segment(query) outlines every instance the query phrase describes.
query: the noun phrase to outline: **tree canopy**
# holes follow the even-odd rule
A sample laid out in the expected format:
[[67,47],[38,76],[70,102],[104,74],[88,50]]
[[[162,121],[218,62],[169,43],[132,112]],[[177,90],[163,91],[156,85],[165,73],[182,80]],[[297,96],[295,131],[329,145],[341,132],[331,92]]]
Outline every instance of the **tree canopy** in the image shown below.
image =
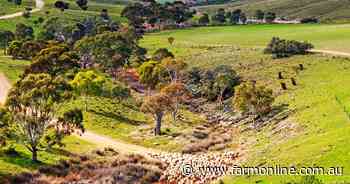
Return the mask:
[[42,145],[43,138],[48,134],[51,126],[49,125],[53,124],[58,125],[63,122],[57,121],[58,117],[55,110],[57,104],[71,97],[71,87],[63,78],[57,77],[52,77],[47,74],[30,74],[16,83],[9,93],[8,98],[6,102],[6,106],[11,114],[13,119],[13,122],[11,126],[11,131],[19,142],[21,142],[32,154],[32,160],[37,162],[37,153]]

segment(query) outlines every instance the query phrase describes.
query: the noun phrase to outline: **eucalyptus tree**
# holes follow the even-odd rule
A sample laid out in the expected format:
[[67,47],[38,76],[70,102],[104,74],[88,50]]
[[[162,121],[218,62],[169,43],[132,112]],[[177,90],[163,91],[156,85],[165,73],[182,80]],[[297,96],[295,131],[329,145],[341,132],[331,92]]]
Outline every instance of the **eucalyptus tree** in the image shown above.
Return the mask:
[[11,31],[5,30],[0,30],[0,48],[4,49],[4,53],[6,56],[7,52],[7,49],[10,43],[14,38],[15,37],[13,33]]
[[171,110],[171,103],[170,98],[166,95],[161,93],[150,96],[147,96],[144,100],[144,101],[141,107],[141,111],[149,114],[152,115],[153,118],[155,122],[155,127],[154,132],[156,136],[161,135],[161,127],[164,115],[170,110]]
[[67,129],[82,129],[82,120],[73,123],[69,120],[60,118],[56,110],[61,102],[70,98],[71,96],[71,87],[63,78],[57,77],[53,77],[47,74],[30,74],[25,77],[16,83],[9,93],[6,105],[12,117],[11,132],[19,143],[23,144],[32,154],[32,160],[36,162],[38,159],[38,152],[47,146],[44,146],[44,139],[51,131],[55,127],[60,127],[63,136]]

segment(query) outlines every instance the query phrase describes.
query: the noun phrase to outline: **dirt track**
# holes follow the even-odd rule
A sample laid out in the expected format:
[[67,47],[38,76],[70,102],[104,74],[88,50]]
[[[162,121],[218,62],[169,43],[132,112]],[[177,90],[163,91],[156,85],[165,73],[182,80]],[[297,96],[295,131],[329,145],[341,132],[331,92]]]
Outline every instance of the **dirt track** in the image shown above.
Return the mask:
[[350,53],[335,51],[327,50],[323,50],[313,49],[311,50],[310,51],[310,52],[315,53],[319,53],[323,54],[332,55],[339,56],[350,57]]

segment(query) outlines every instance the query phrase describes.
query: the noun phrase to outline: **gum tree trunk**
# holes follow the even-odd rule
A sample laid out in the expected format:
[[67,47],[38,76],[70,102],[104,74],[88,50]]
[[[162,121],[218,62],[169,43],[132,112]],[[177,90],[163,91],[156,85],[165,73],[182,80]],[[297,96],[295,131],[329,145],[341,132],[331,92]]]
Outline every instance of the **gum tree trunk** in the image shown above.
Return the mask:
[[155,119],[156,123],[155,121],[156,124],[155,129],[155,134],[156,136],[161,135],[161,126],[163,115],[165,113],[161,112],[159,113],[157,113]]

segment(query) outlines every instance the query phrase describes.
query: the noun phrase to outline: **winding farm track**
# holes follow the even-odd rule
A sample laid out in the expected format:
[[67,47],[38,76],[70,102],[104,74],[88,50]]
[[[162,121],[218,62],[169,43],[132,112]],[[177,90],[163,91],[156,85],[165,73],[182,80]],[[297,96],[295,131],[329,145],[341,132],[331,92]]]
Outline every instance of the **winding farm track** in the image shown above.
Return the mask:
[[[91,143],[96,144],[97,147],[102,148],[107,147],[111,147],[123,153],[136,153],[144,155],[148,155],[150,153],[160,153],[160,151],[139,146],[127,143],[110,138],[106,136],[100,135],[89,131],[85,131],[84,134],[80,135],[80,138],[86,141]],[[7,78],[3,73],[0,73],[0,104],[4,104],[5,103],[7,94],[11,87],[11,84]]]
[[93,143],[97,145],[99,147],[103,148],[107,147],[111,147],[118,150],[119,152],[126,153],[136,153],[141,154],[156,153],[160,153],[160,151],[143,147],[141,146],[130,144],[120,141],[104,136],[88,131],[85,131],[84,134],[81,135],[80,138],[91,143]]
[[[160,151],[139,146],[133,144],[129,144],[121,141],[116,140],[106,136],[100,135],[90,131],[86,131],[85,133],[80,136],[80,138],[88,142],[95,144],[99,147],[103,148],[104,147],[112,147],[121,152],[126,153],[136,153],[144,155],[146,155],[150,153],[160,153]],[[11,87],[11,85],[9,81],[6,76],[2,73],[0,73],[0,104],[6,103],[5,102],[7,94]],[[314,50],[310,50],[310,52],[331,55],[347,57],[350,57],[350,53],[341,52],[335,51],[324,50],[320,50],[312,49]]]
[[350,53],[345,52],[341,52],[337,51],[325,50],[313,49],[309,51],[313,53],[318,53],[328,55],[340,56],[345,57],[350,57]]
[[[43,0],[35,0],[36,8],[32,10],[31,9],[31,13],[34,13],[39,11],[42,10],[45,4]],[[9,19],[21,16],[23,15],[23,12],[18,12],[16,13],[10,14],[2,16],[0,16],[0,20]]]

